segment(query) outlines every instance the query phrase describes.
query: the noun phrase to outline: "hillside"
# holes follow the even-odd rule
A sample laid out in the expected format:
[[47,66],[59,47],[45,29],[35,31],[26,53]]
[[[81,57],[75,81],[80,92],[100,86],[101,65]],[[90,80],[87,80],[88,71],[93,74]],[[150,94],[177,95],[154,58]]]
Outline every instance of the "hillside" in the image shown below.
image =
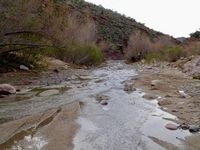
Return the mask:
[[[162,33],[153,30],[140,23],[137,22],[133,19],[96,5],[80,0],[11,0],[2,0],[0,3],[0,29],[1,27],[0,36],[0,56],[1,60],[0,65],[2,67],[13,62],[25,63],[24,59],[29,59],[28,61],[32,63],[37,60],[37,54],[52,56],[67,62],[71,62],[77,64],[84,64],[91,65],[100,63],[102,60],[102,55],[99,53],[103,52],[104,56],[113,58],[113,54],[117,53],[115,59],[122,58],[126,54],[130,58],[137,57],[138,53],[145,53],[152,49],[155,49],[154,44],[160,43],[156,45],[170,45],[177,42],[171,37]],[[145,52],[137,52],[141,50]]]
[[96,22],[98,26],[98,35],[100,39],[103,39],[120,46],[124,45],[128,40],[130,35],[134,32],[134,31],[139,30],[146,33],[151,37],[153,38],[158,37],[165,34],[161,33],[153,30],[140,23],[129,17],[127,17],[111,10],[103,8],[104,7],[99,6],[83,1],[74,1],[66,0],[67,4],[71,6],[74,10],[78,11],[82,14],[84,15],[89,12],[92,17]]

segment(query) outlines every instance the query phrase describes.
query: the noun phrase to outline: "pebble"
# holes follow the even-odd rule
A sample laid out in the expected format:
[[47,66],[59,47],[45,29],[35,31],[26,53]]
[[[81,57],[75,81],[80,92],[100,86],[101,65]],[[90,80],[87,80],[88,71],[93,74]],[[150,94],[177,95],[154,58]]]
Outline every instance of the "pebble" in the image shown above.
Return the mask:
[[99,103],[102,105],[108,105],[108,102],[105,100],[103,100]]
[[181,98],[186,98],[187,96],[187,94],[183,91],[178,91],[180,95],[178,96]]
[[178,128],[178,126],[174,124],[170,123],[169,123],[165,125],[165,129],[166,128],[170,130],[177,130]]
[[29,68],[28,67],[24,65],[20,65],[19,67],[20,69],[25,71],[29,71]]

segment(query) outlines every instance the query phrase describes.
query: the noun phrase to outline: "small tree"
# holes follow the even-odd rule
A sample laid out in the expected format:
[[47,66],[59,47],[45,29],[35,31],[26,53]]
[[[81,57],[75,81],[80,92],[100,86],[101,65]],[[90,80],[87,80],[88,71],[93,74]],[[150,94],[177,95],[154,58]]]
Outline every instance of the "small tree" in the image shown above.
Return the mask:
[[200,39],[200,31],[196,31],[196,32],[190,34],[190,37],[198,39]]

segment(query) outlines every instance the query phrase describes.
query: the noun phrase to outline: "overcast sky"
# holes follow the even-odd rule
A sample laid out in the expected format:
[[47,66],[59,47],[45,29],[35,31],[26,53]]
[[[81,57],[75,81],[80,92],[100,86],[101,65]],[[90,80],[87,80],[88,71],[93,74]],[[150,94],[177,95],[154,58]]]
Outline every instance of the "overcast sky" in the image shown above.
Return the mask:
[[106,8],[109,8],[118,12],[122,14],[124,14],[133,18],[137,21],[143,23],[147,26],[161,32],[166,33],[175,37],[189,36],[190,33],[195,31],[199,29],[200,27],[200,0],[86,0],[86,1],[97,4],[98,5],[100,4]]

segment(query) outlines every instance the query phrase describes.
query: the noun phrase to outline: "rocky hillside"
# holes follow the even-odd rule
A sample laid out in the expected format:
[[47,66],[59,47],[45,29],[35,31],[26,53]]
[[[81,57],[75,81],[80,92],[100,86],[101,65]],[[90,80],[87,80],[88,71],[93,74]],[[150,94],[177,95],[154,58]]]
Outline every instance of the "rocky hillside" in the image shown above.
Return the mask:
[[144,33],[151,39],[155,38],[159,38],[161,36],[167,36],[167,35],[149,28],[147,27],[143,24],[138,22],[132,18],[131,18],[108,9],[106,9],[101,6],[99,6],[83,1],[66,0],[65,2],[74,10],[79,12],[84,15],[89,14],[90,14],[93,19],[96,23],[98,28],[98,40],[105,40],[113,44],[118,47],[123,46],[127,46],[127,43],[130,36],[133,32],[140,31]]
[[126,53],[131,58],[138,55],[138,50],[144,51],[144,54],[155,47],[162,47],[159,45],[170,45],[167,43],[175,43],[176,41],[171,37],[162,33],[153,30],[147,27],[143,24],[137,22],[133,19],[96,5],[80,0],[0,0],[0,67],[10,64],[11,68],[16,65],[11,62],[17,62],[17,66],[21,64],[26,64],[27,60],[23,60],[28,58],[30,63],[37,62],[37,58],[38,54],[52,56],[67,62],[71,62],[77,64],[87,64],[91,65],[100,63],[102,60],[102,50],[106,55],[103,56],[111,56],[112,59],[117,52],[116,59],[122,58]]

